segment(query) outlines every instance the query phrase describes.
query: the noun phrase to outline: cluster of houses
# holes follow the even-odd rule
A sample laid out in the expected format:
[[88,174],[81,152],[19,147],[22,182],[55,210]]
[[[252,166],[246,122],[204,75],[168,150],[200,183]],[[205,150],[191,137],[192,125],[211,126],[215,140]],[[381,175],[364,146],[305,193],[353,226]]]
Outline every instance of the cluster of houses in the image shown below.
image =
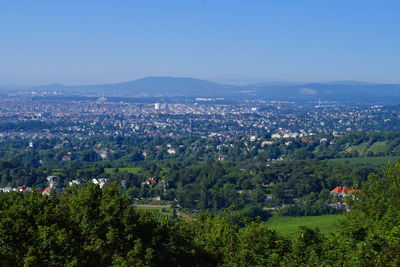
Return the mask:
[[[48,183],[48,187],[47,187],[43,189],[38,189],[26,186],[25,185],[16,187],[0,187],[0,192],[33,192],[33,191],[47,195],[51,195],[49,194],[54,191],[54,192],[59,193],[61,192],[60,188],[57,188],[57,182],[56,182],[58,178],[57,176],[48,176],[47,179]],[[107,178],[92,178],[92,183],[99,185],[100,188],[102,188],[107,184],[108,180]],[[73,180],[69,182],[69,186],[78,185],[82,183],[78,180]]]
[[57,193],[57,189],[55,189],[47,187],[44,189],[34,189],[31,187],[23,186],[19,186],[15,188],[9,187],[4,187],[0,188],[0,192],[33,192],[33,191],[47,195],[50,195],[51,192],[56,191]]
[[15,188],[9,187],[0,187],[0,192],[13,192],[13,191],[17,192],[21,192],[28,191],[26,192],[31,192],[34,190],[30,187],[23,186],[19,186]]
[[57,184],[56,179],[59,177],[55,176],[48,176],[47,179],[48,183],[48,187],[47,187],[43,189],[33,189],[32,187],[28,187],[24,185],[23,186],[19,186],[15,188],[9,187],[4,187],[0,188],[0,192],[33,192],[33,191],[47,195],[50,195],[51,191],[52,193],[53,191],[58,193],[60,190],[57,188],[56,187]]

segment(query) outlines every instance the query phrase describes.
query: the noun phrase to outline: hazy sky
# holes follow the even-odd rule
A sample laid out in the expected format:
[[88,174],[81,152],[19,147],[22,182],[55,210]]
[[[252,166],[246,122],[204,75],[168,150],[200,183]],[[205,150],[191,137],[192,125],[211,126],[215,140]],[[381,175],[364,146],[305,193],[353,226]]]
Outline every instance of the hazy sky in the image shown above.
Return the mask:
[[80,84],[125,81],[148,76],[187,76],[227,82],[252,82],[271,79],[299,81],[344,80],[358,80],[388,82],[400,82],[400,1],[369,0],[292,0],[242,0],[175,0],[108,1],[70,0],[32,1],[0,0],[0,84],[36,84],[55,83]]

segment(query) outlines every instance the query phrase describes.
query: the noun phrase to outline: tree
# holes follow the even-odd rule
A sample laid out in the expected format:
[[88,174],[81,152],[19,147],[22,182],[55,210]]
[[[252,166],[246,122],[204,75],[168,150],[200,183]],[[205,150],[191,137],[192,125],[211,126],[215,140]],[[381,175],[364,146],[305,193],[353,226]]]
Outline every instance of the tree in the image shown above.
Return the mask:
[[284,255],[290,251],[290,244],[288,240],[278,235],[278,233],[274,230],[269,229],[264,223],[253,223],[248,226],[240,230],[238,239],[239,239],[238,251],[233,261],[239,266],[275,266],[279,265],[280,260]]
[[390,164],[383,168],[380,175],[376,174],[370,175],[368,180],[364,185],[361,192],[350,202],[354,210],[347,216],[347,220],[344,224],[346,233],[351,237],[352,241],[358,243],[356,254],[367,264],[378,265],[387,264],[395,266],[400,264],[400,167],[400,160],[394,165]]
[[47,196],[37,193],[0,193],[0,249],[0,265],[5,266],[19,265],[34,266],[106,266],[114,265],[123,266],[186,266],[193,262],[204,262],[197,256],[198,250],[193,247],[192,239],[186,237],[185,228],[181,228],[179,223],[165,222],[159,221],[148,212],[136,210],[129,199],[121,194],[117,184],[110,184],[102,189],[92,183],[80,188],[74,187],[64,191],[61,195],[54,194]]

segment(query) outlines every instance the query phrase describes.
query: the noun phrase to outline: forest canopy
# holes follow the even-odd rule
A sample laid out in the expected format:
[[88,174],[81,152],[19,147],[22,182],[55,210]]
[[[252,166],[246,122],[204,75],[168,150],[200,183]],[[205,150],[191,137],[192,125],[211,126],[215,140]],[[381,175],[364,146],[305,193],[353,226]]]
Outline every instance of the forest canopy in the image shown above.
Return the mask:
[[22,193],[18,192],[0,193],[0,265],[5,266],[199,266],[299,266],[303,265],[338,266],[396,266],[400,264],[400,202],[398,197],[400,193],[400,161],[394,165],[387,165],[380,174],[371,175],[354,198],[348,199],[352,210],[347,213],[340,232],[327,236],[321,234],[318,229],[302,227],[291,236],[282,236],[263,222],[249,221],[240,226],[227,215],[213,216],[201,212],[194,220],[187,222],[174,218],[163,220],[158,219],[150,213],[133,206],[130,198],[121,193],[121,188],[114,182],[101,189],[98,185],[90,184],[79,187],[71,187],[58,194],[45,195],[37,193]]

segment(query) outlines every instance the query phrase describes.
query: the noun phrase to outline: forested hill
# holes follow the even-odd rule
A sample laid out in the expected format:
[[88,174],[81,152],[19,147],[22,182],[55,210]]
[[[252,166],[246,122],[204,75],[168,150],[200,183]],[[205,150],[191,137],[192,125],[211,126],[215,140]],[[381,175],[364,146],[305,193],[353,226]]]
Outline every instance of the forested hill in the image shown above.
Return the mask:
[[144,78],[126,82],[111,84],[83,85],[70,86],[60,84],[46,85],[34,87],[33,89],[39,91],[56,91],[65,92],[98,93],[108,95],[118,95],[122,96],[126,95],[135,96],[174,96],[176,95],[191,96],[219,95],[228,94],[237,90],[238,86],[217,83],[199,79],[191,78],[163,77],[148,77]]
[[37,193],[0,193],[0,265],[5,266],[398,266],[400,262],[400,246],[398,230],[400,220],[398,195],[400,191],[400,162],[394,166],[387,166],[382,175],[372,175],[356,197],[348,200],[352,210],[346,217],[341,231],[328,237],[321,235],[318,229],[300,227],[297,232],[289,237],[282,236],[262,222],[250,222],[239,228],[229,216],[217,216],[212,218],[206,214],[197,215],[196,220],[186,222],[173,218],[160,221],[147,212],[135,208],[129,198],[121,195],[119,187],[115,184],[110,184],[102,189],[97,185],[92,184],[80,188],[72,187],[60,194],[45,195]]

